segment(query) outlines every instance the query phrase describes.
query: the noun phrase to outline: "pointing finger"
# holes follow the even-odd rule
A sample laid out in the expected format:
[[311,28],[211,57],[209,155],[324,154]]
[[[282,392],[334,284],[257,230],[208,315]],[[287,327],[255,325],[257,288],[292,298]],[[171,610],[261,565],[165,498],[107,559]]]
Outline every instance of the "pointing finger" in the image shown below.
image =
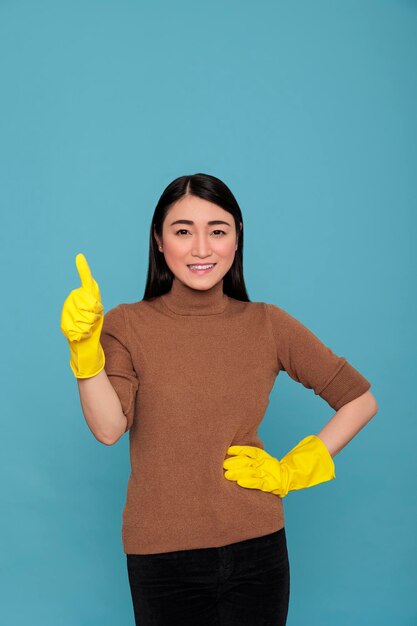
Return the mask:
[[264,450],[258,447],[254,446],[248,446],[232,445],[227,450],[227,455],[245,455],[249,457],[255,458],[259,458],[265,454]]

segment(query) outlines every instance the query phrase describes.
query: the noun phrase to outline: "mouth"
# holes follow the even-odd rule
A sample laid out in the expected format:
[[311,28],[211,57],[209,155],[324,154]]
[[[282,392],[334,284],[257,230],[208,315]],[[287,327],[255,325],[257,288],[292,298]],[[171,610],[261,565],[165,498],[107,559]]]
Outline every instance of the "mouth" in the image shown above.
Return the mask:
[[212,264],[196,264],[188,265],[189,270],[194,274],[202,275],[207,273],[214,269],[214,268],[217,264],[218,263],[214,263]]

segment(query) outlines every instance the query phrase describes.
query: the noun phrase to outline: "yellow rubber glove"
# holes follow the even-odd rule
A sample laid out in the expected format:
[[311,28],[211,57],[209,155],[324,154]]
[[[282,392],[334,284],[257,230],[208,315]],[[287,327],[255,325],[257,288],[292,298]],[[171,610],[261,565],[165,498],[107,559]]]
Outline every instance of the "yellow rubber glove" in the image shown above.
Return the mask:
[[85,256],[81,253],[76,255],[76,264],[81,282],[81,287],[73,290],[66,299],[63,306],[60,326],[63,333],[67,338],[70,350],[70,366],[76,378],[87,378],[95,376],[104,369],[105,357],[103,349],[100,343],[100,336],[104,318],[104,308],[101,302],[100,290],[97,283],[93,278]]
[[310,435],[303,439],[279,461],[260,448],[253,446],[232,446],[227,449],[227,454],[232,456],[224,461],[223,468],[227,470],[224,475],[227,479],[236,481],[240,486],[270,492],[281,497],[286,496],[289,491],[306,488],[336,478],[333,459],[323,441],[315,435]]

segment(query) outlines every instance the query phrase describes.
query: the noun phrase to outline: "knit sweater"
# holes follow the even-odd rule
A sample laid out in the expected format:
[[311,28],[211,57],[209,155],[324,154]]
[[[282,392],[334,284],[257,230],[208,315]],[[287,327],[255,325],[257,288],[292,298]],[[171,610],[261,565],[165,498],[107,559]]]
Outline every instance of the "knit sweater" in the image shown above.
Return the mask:
[[230,445],[265,446],[256,432],[269,405],[269,396],[279,371],[286,371],[291,378],[321,397],[335,410],[366,392],[372,384],[343,357],[337,355],[300,322],[280,307],[262,302],[243,302],[223,293],[223,280],[207,290],[193,289],[174,277],[169,293],[149,300],[120,304],[105,313],[101,336],[105,359],[105,371],[120,400],[129,433],[131,471],[128,481],[122,524],[122,540],[124,553],[151,554],[190,549],[221,546],[275,532],[284,526],[283,500],[278,496],[261,490],[242,487],[224,477],[223,463]]

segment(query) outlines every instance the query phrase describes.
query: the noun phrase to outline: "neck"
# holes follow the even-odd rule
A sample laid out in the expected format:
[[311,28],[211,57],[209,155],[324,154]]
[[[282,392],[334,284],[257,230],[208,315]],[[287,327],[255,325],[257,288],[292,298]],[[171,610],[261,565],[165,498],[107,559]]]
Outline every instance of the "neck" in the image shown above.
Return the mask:
[[223,279],[208,289],[195,289],[181,282],[178,278],[174,276],[171,289],[168,293],[164,294],[161,298],[169,309],[173,312],[182,315],[209,315],[221,313],[225,310],[228,300],[227,296],[223,292]]

